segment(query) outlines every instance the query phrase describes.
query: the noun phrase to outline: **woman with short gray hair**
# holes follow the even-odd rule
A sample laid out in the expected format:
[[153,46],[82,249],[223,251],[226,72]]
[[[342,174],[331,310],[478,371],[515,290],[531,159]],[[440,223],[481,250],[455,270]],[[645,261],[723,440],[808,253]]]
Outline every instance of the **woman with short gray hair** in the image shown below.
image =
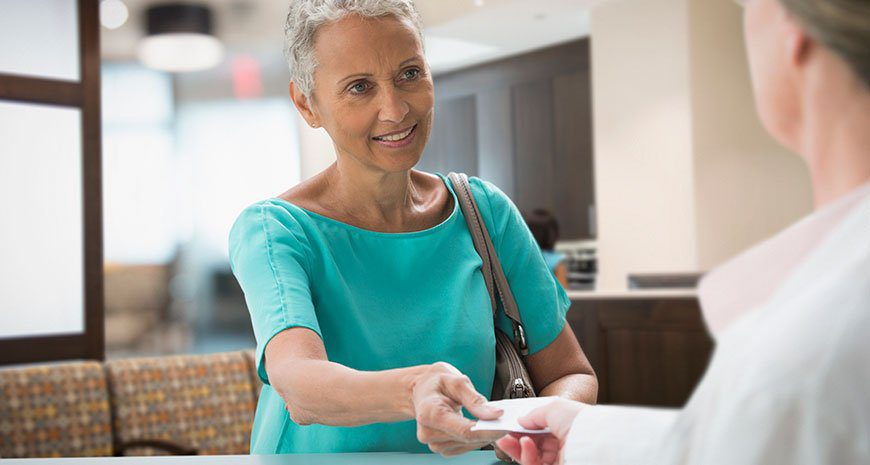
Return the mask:
[[[263,383],[252,435],[251,453],[402,451],[456,455],[491,444],[502,433],[470,430],[474,422],[462,415],[462,408],[479,419],[495,419],[501,412],[485,404],[494,384],[496,326],[513,335],[509,321],[500,311],[495,322],[479,256],[476,251],[453,185],[447,177],[414,170],[429,136],[434,114],[433,82],[423,52],[423,38],[418,15],[411,0],[293,0],[287,20],[285,48],[291,74],[290,95],[300,114],[311,127],[323,127],[333,141],[337,161],[323,172],[280,195],[251,205],[241,213],[230,234],[230,261],[245,295],[257,341],[257,371]],[[530,376],[539,395],[555,395],[594,403],[598,381],[564,317],[570,302],[549,271],[532,236],[515,206],[496,186],[473,177],[469,183],[517,303],[524,326]]]

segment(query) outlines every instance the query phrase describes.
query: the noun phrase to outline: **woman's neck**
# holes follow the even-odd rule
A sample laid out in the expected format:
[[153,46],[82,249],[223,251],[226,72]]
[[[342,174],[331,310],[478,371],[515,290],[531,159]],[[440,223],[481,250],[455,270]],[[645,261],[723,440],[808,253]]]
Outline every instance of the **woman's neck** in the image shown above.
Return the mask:
[[328,168],[327,182],[333,202],[349,215],[363,220],[369,224],[375,223],[401,228],[423,201],[412,179],[410,171],[391,173],[375,170],[354,162],[340,159]]
[[804,112],[802,137],[797,148],[807,160],[813,187],[815,208],[820,208],[839,198],[858,187],[870,181],[870,93],[855,79],[847,85],[841,82],[815,87],[815,91],[808,93],[803,103]]

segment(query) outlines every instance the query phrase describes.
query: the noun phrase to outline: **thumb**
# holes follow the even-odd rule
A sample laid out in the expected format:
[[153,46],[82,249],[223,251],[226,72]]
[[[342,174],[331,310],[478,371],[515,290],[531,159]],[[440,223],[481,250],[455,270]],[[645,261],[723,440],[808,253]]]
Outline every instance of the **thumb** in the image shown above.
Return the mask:
[[548,420],[550,405],[540,407],[532,411],[525,416],[518,419],[518,423],[524,428],[531,430],[538,430],[547,428],[550,426]]
[[538,429],[549,428],[552,435],[560,439],[564,439],[570,430],[575,418],[584,407],[584,404],[577,402],[565,400],[559,400],[534,410],[524,417],[518,419],[518,423],[524,427],[530,429]]

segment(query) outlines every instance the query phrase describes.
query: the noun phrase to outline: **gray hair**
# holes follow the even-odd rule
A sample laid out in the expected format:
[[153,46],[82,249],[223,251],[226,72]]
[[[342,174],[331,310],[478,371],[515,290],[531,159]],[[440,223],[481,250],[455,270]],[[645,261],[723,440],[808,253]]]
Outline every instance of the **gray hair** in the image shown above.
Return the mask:
[[391,16],[409,21],[415,28],[423,43],[422,24],[413,0],[291,0],[285,26],[285,37],[284,52],[290,72],[290,79],[301,91],[309,99],[314,86],[314,73],[317,63],[314,51],[314,38],[320,26],[340,19],[350,14],[355,14],[367,18],[377,18],[385,16]]
[[870,1],[866,0],[780,0],[787,10],[794,14],[805,27],[810,35],[843,58],[850,66],[861,81],[870,89]]

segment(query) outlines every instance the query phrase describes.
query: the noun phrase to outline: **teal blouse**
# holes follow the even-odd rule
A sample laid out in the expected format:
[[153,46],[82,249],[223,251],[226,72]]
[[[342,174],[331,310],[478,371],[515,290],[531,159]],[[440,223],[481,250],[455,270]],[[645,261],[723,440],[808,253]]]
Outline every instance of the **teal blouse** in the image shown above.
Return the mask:
[[[251,438],[251,454],[391,451],[428,452],[428,448],[417,441],[415,421],[344,427],[319,425],[299,426],[291,420],[282,399],[270,385],[264,366],[264,347],[274,335],[290,327],[306,327],[321,336],[330,360],[361,371],[377,371],[447,361],[469,377],[478,391],[490,397],[495,365],[493,322],[489,299],[481,272],[482,261],[476,252],[452,185],[446,177],[438,174],[453,195],[454,211],[445,221],[427,230],[403,233],[387,233],[364,230],[312,212],[276,198],[261,201],[243,210],[230,231],[229,250],[232,269],[244,292],[257,342],[256,355],[258,375],[264,383],[258,403]],[[469,181],[519,307],[531,354],[549,345],[562,330],[569,301],[563,289],[556,283],[521,215],[509,198],[494,185],[473,177]],[[501,314],[497,324],[511,336],[509,321]]]

